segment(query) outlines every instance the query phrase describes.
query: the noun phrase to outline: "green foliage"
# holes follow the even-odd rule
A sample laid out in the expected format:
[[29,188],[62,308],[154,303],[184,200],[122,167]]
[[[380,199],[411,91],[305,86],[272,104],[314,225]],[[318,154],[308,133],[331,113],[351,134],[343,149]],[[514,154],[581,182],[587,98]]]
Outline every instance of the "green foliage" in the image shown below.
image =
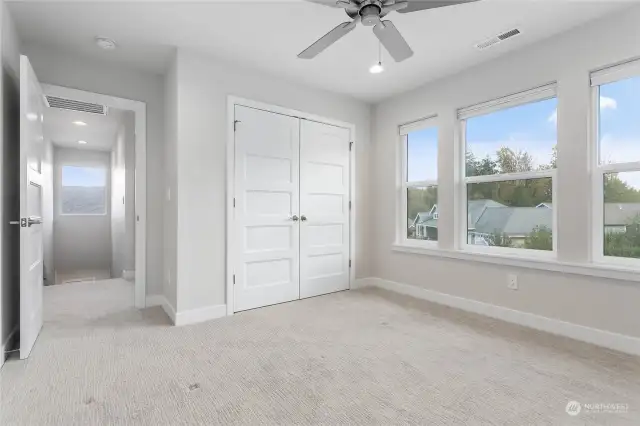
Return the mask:
[[605,203],[621,203],[640,202],[640,191],[630,186],[625,182],[620,179],[617,173],[604,174],[604,199]]
[[507,234],[496,231],[491,235],[489,239],[489,243],[491,246],[504,247],[513,247],[513,242],[511,238]]
[[437,205],[437,187],[428,187],[426,188],[409,188],[407,195],[408,204],[407,209],[408,219],[413,220],[419,212],[429,212],[436,203]]
[[542,250],[546,250],[550,251],[553,249],[553,245],[552,230],[545,226],[536,226],[530,234],[525,238],[524,247],[528,249]]

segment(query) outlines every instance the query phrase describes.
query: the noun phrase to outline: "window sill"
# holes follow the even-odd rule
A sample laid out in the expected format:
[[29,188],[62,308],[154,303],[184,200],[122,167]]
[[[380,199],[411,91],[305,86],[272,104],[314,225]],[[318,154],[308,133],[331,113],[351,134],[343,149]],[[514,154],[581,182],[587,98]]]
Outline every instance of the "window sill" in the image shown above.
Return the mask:
[[640,260],[638,267],[631,267],[608,264],[586,264],[562,262],[550,257],[521,256],[501,253],[485,253],[457,250],[452,250],[423,247],[411,244],[397,244],[392,244],[392,252],[419,254],[435,257],[493,264],[505,266],[524,268],[571,274],[620,280],[627,281],[640,282]]

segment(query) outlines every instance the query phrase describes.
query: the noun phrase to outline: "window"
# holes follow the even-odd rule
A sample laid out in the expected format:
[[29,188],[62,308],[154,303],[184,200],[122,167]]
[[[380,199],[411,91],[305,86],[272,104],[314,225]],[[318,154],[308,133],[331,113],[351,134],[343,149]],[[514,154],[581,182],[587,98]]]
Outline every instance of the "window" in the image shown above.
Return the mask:
[[438,227],[437,186],[438,170],[437,166],[438,138],[437,128],[435,126],[435,117],[403,126],[400,129],[403,148],[402,187],[402,201],[400,231],[402,240],[411,240],[438,241]]
[[557,103],[555,85],[536,89],[459,111],[464,158],[464,196],[461,226],[465,227],[461,237],[463,246],[499,248],[499,250],[523,249],[554,251],[553,231],[555,226],[553,203],[554,193],[553,187],[556,165],[557,121]]
[[106,174],[106,169],[98,167],[90,167],[68,166],[62,166],[61,175],[60,202],[61,210],[61,214],[68,215],[102,215],[106,214],[107,203]]
[[640,65],[637,61],[625,64],[591,74],[593,90],[592,106],[594,113],[594,126],[592,139],[594,148],[594,213],[594,240],[595,260],[620,261],[640,259],[640,121],[637,114],[640,109]]

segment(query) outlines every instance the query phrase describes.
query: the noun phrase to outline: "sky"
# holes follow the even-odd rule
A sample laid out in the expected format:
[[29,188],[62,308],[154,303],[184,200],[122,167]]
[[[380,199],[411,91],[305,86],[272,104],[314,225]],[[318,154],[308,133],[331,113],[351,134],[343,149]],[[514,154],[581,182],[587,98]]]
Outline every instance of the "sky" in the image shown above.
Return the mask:
[[69,186],[94,187],[104,187],[106,184],[106,172],[105,168],[91,167],[64,166],[62,169],[62,186]]
[[[551,99],[510,108],[486,115],[471,118],[467,120],[467,151],[473,152],[477,159],[481,159],[488,155],[495,159],[495,152],[503,146],[513,149],[527,151],[533,158],[535,167],[550,162],[553,148],[557,141],[557,98]],[[600,158],[603,163],[640,161],[640,77],[600,86],[600,135],[601,145]],[[437,180],[437,129],[429,128],[408,134],[408,181]],[[640,172],[619,174],[619,177],[635,187],[640,189]]]

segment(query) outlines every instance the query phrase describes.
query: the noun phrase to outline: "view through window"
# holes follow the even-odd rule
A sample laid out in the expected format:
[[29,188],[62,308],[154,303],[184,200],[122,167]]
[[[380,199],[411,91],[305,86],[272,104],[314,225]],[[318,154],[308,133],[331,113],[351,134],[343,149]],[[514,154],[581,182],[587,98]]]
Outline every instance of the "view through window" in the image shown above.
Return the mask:
[[63,166],[60,195],[61,199],[61,213],[72,215],[101,215],[106,214],[106,172],[105,168],[93,167]]
[[437,151],[438,135],[436,127],[429,127],[417,131],[409,132],[406,136],[406,166],[405,185],[407,221],[407,239],[438,241],[437,182],[438,171],[437,164]]
[[598,106],[599,144],[599,165],[602,171],[603,197],[603,221],[602,225],[603,239],[603,255],[630,258],[640,258],[640,121],[637,116],[640,109],[640,77],[633,77],[599,86]]
[[466,165],[465,169],[467,196],[467,243],[472,245],[547,250],[553,250],[553,174],[556,167],[557,119],[557,99],[553,97],[507,108],[465,119]]

